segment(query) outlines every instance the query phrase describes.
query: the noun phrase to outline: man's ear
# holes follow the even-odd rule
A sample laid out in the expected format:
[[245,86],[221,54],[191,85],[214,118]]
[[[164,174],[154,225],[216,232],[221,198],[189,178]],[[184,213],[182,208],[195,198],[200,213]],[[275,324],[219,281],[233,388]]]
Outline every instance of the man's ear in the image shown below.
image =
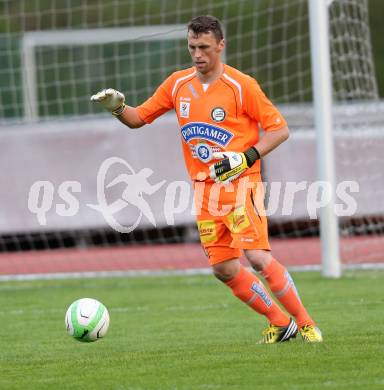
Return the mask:
[[220,50],[223,50],[225,48],[226,44],[225,40],[223,39],[219,42],[219,46]]

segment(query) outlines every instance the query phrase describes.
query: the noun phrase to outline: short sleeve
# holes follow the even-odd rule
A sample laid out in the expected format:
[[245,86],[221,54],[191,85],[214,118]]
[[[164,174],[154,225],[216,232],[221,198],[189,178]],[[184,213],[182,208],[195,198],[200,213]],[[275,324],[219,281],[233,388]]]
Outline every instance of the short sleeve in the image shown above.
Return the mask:
[[159,86],[153,95],[149,98],[142,104],[136,107],[139,116],[145,123],[149,124],[157,118],[166,112],[174,108],[174,104],[173,104],[171,87],[173,83],[171,75]]
[[255,79],[250,77],[245,87],[244,100],[244,109],[249,116],[260,124],[261,128],[265,131],[269,131],[278,130],[288,125],[287,122],[278,110],[266,96]]

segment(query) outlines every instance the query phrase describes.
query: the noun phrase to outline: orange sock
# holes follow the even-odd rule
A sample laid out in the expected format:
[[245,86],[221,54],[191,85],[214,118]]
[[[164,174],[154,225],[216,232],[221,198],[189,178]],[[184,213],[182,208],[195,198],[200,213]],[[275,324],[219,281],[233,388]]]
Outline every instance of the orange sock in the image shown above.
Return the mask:
[[293,281],[287,269],[276,260],[272,259],[271,263],[262,271],[262,274],[268,283],[271,290],[284,307],[295,319],[299,328],[305,325],[314,325],[314,322],[307,312],[301,301]]
[[247,271],[242,265],[239,272],[232,280],[225,283],[231,288],[234,295],[257,312],[266,316],[271,324],[278,326],[288,326],[290,319],[273,300],[265,289],[263,285],[256,275]]

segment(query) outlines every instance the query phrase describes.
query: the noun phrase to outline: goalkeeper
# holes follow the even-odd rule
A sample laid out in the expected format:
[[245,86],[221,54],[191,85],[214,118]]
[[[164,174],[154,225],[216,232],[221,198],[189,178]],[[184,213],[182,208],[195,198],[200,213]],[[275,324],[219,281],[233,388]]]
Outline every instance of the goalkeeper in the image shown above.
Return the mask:
[[[150,98],[137,108],[128,106],[122,93],[113,89],[103,90],[92,96],[91,100],[99,103],[130,128],[137,128],[149,123],[171,109],[175,110],[181,129],[181,139],[184,156],[189,173],[194,183],[196,207],[198,211],[197,222],[201,241],[213,270],[214,275],[231,289],[234,295],[254,310],[267,318],[269,325],[263,333],[262,343],[274,343],[286,341],[300,333],[305,342],[322,342],[321,332],[302,304],[293,281],[285,267],[272,256],[268,236],[267,222],[263,207],[263,200],[255,196],[263,190],[260,175],[260,158],[269,153],[288,138],[289,131],[285,120],[261,90],[256,80],[223,63],[221,57],[225,44],[221,23],[213,16],[198,16],[188,24],[188,47],[194,67],[175,72],[164,81]],[[242,266],[239,260],[242,250],[253,268],[263,276],[274,296],[290,315],[286,314],[269,294],[257,276]],[[220,205],[231,205],[231,209],[225,215],[212,211],[209,197],[215,183],[222,183],[223,187],[214,200]],[[242,203],[238,203],[236,197],[244,178],[248,180]],[[259,139],[259,126],[264,129],[265,135]]]

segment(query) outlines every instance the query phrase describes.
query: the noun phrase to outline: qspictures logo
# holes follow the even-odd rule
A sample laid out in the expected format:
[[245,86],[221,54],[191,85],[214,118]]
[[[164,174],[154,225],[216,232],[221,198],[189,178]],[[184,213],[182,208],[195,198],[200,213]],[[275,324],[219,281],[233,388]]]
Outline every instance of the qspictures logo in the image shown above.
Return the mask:
[[[39,225],[48,226],[53,213],[63,218],[77,218],[81,207],[83,213],[85,207],[101,215],[109,226],[120,233],[129,233],[142,224],[158,227],[159,223],[170,226],[192,221],[202,213],[202,196],[207,197],[206,202],[211,217],[226,218],[228,226],[241,230],[249,223],[244,207],[245,203],[244,194],[249,193],[249,189],[254,190],[255,184],[247,176],[239,177],[237,185],[205,182],[206,175],[201,171],[201,181],[194,191],[190,182],[159,180],[151,168],[142,168],[136,172],[128,162],[118,157],[110,157],[102,162],[95,177],[97,186],[92,203],[82,194],[83,186],[79,181],[71,180],[64,181],[56,187],[50,180],[38,180],[31,185],[28,196],[28,210],[36,216]],[[355,215],[357,203],[352,194],[359,191],[359,184],[354,181],[342,181],[334,189],[328,182],[316,181],[311,183],[303,181],[301,182],[286,182],[258,183],[254,196],[255,203],[265,204],[266,207],[259,210],[259,215],[272,216],[293,216],[296,197],[300,194],[300,204],[306,211],[309,219],[317,219],[321,208],[326,206],[334,199],[334,213],[340,217]],[[205,220],[205,226],[198,226],[207,240],[215,240],[216,232],[211,220]],[[230,205],[220,200],[222,193],[232,193]],[[59,197],[61,201],[54,203],[54,197]],[[269,194],[264,200],[264,193]],[[89,187],[86,194],[90,194]]]

